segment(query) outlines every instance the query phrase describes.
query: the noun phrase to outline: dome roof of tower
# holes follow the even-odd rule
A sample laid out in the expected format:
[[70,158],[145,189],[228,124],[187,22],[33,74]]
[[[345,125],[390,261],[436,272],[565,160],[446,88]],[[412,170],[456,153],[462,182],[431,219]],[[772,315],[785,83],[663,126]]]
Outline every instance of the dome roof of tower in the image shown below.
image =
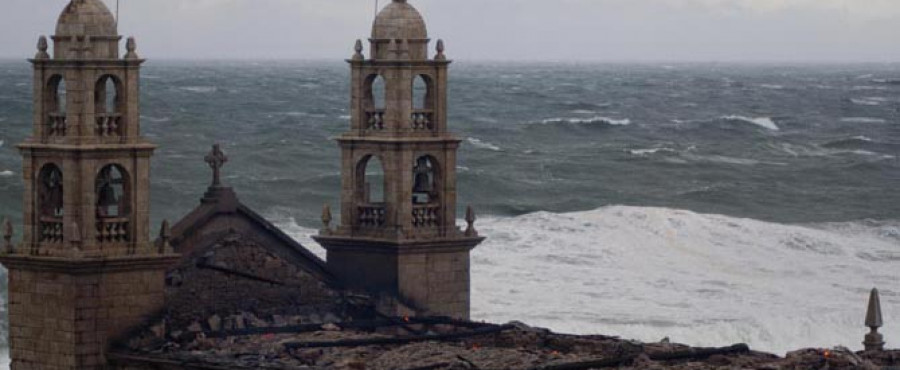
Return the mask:
[[419,12],[405,0],[392,0],[392,3],[386,6],[377,16],[374,23],[372,35],[373,39],[425,39],[428,37],[425,21]]
[[113,36],[117,35],[117,28],[116,19],[105,4],[100,0],[71,0],[61,14],[58,21],[56,31],[56,36]]

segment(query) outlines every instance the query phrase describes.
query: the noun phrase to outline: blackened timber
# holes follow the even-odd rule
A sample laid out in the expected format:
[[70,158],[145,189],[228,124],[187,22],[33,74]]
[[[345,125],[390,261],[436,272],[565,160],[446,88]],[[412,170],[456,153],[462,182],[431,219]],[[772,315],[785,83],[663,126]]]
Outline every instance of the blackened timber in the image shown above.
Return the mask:
[[363,339],[354,339],[333,341],[305,342],[290,342],[283,344],[287,349],[319,348],[350,347],[380,345],[402,345],[415,342],[436,341],[451,341],[484,335],[499,333],[508,330],[513,329],[514,325],[500,325],[502,326],[487,327],[475,329],[465,332],[431,335],[425,335],[394,337]]
[[[426,318],[408,318],[408,322],[406,318],[389,318],[374,320],[367,320],[351,321],[333,324],[342,329],[369,330],[398,326],[419,325],[448,325],[470,329],[496,328],[499,325],[463,321],[442,317],[428,317]],[[273,334],[295,334],[322,331],[323,324],[303,324],[298,325],[279,327],[266,327],[250,328],[221,331],[204,331],[204,336],[210,338],[221,338],[235,336],[243,336]]]
[[[680,351],[657,353],[646,353],[649,359],[655,361],[699,360],[704,360],[715,355],[727,355],[744,354],[750,352],[749,347],[745,344],[736,344],[728,347],[716,348],[697,348]],[[534,370],[585,370],[597,368],[604,368],[624,366],[633,363],[639,355],[628,355],[619,357],[579,362],[575,362],[543,366],[532,369]]]

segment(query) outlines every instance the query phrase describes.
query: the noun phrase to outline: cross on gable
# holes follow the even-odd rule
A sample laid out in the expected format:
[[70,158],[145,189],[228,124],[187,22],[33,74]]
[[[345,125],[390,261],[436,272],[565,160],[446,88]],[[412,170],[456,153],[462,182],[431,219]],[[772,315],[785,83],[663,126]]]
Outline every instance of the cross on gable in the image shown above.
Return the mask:
[[227,156],[224,153],[221,149],[219,144],[214,144],[210,153],[205,157],[205,161],[213,170],[213,178],[212,187],[220,187],[221,185],[220,175],[221,169],[228,160]]

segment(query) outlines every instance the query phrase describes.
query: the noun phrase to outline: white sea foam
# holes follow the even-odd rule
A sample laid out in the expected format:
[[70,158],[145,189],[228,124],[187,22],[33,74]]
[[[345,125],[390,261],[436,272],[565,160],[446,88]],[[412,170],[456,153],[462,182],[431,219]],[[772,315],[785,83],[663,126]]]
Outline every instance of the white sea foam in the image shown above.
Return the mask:
[[861,117],[845,117],[841,118],[841,122],[848,123],[886,123],[887,121],[881,118]]
[[215,92],[219,89],[217,87],[207,86],[188,86],[184,87],[179,87],[179,89],[191,92],[198,93],[210,93]]
[[9,370],[10,368],[10,361],[7,353],[3,352],[4,353],[0,353],[0,370]]
[[849,100],[854,104],[864,106],[877,106],[881,105],[881,101],[870,99],[872,98],[853,98]]
[[[483,217],[476,225],[487,241],[472,252],[473,319],[495,322],[518,320],[563,332],[608,334],[652,342],[667,336],[674,341],[703,346],[719,346],[730,343],[745,342],[755,349],[780,353],[809,346],[827,347],[842,345],[858,349],[865,330],[861,324],[869,288],[880,286],[886,323],[900,321],[900,311],[890,309],[900,305],[900,294],[891,288],[900,277],[900,270],[890,267],[900,260],[900,224],[876,226],[859,223],[810,226],[796,226],[670,209],[615,206],[586,212],[559,214],[542,212],[513,218]],[[291,224],[278,224],[320,255],[325,255],[307,236],[316,231]],[[887,342],[900,343],[900,331],[885,331]]]
[[632,124],[630,119],[614,119],[606,117],[597,116],[590,118],[551,118],[541,121],[542,124],[599,124],[623,126]]
[[478,148],[494,151],[503,151],[500,147],[495,145],[488,142],[483,141],[477,138],[468,137],[467,142]]
[[861,86],[854,86],[853,85],[852,90],[859,91],[880,90],[886,90],[889,88],[882,86],[877,86],[863,85]]
[[350,120],[352,117],[349,115],[342,115],[338,117],[339,119],[344,120]]
[[3,170],[5,171],[0,171],[0,177],[10,177],[14,175],[14,172],[9,170]]
[[750,123],[767,129],[775,131],[779,131],[780,129],[773,120],[772,118],[766,117],[762,117],[754,118],[736,115],[731,115],[727,116],[723,116],[722,119],[728,121],[733,121]]
[[156,117],[146,116],[142,115],[140,119],[156,123],[162,123],[171,121],[171,117]]
[[0,141],[0,148],[2,148],[5,143],[5,141],[1,140]]
[[761,84],[760,87],[766,89],[778,90],[782,90],[786,87],[782,85],[772,84]]
[[674,153],[677,152],[675,149],[662,147],[664,148],[641,149],[631,149],[626,151],[633,155],[642,156],[656,154],[662,152]]

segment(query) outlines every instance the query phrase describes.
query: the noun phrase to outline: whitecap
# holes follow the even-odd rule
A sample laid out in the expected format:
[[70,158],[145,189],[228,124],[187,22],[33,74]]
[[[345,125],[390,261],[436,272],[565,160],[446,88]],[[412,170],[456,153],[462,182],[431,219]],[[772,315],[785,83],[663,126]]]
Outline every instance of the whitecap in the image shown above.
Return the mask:
[[641,156],[650,155],[662,152],[666,152],[673,153],[677,152],[675,149],[662,147],[664,148],[639,149],[631,149],[626,151],[632,155]]
[[503,151],[500,147],[490,143],[482,141],[482,140],[476,138],[468,137],[466,141],[476,147],[493,151]]
[[342,115],[338,117],[339,119],[344,120],[350,120],[352,117],[349,115]]
[[540,121],[543,124],[601,124],[617,126],[623,126],[632,124],[630,119],[615,119],[599,116],[589,118],[551,118]]
[[862,86],[853,86],[850,90],[859,91],[882,90],[886,90],[889,88],[882,86],[874,86],[864,85]]
[[736,115],[730,115],[722,117],[723,120],[730,121],[734,121],[750,123],[767,129],[775,131],[779,131],[780,129],[773,120],[772,118],[766,117],[762,117],[754,118]]
[[576,114],[584,114],[589,115],[598,113],[596,111],[580,109],[578,109],[576,110],[571,111],[571,113]]
[[885,123],[888,121],[882,118],[860,117],[844,117],[839,121],[846,123],[874,123],[876,124],[881,123]]
[[171,121],[171,117],[162,117],[160,118],[148,116],[143,116],[142,114],[141,119],[152,122],[157,123],[162,123]]
[[785,86],[781,85],[773,84],[761,84],[760,87],[766,89],[778,90],[782,90],[785,89]]
[[14,175],[14,172],[9,170],[4,170],[6,171],[0,171],[0,177],[10,177]]
[[5,141],[1,140],[0,141],[0,147],[4,147],[3,146],[5,143]]
[[857,105],[866,106],[877,106],[881,105],[881,101],[873,100],[869,98],[852,98],[851,97],[850,102]]
[[191,92],[198,93],[210,93],[215,92],[219,89],[217,87],[207,86],[189,86],[185,87],[179,87],[179,89]]

